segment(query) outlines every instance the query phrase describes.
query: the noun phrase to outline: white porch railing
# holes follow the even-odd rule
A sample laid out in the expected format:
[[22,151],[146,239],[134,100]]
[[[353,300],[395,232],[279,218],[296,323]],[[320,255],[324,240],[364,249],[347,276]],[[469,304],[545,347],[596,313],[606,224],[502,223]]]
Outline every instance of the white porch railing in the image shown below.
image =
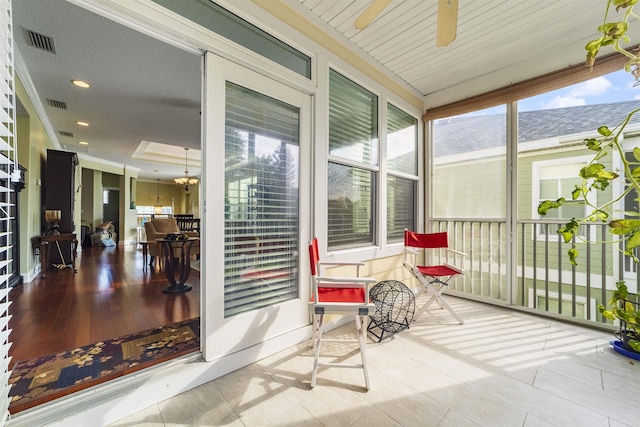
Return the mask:
[[[604,241],[611,238],[606,229],[606,223],[582,227],[581,234],[588,244],[579,238],[575,243],[579,253],[577,266],[571,265],[567,252],[572,246],[564,243],[557,233],[557,229],[567,221],[553,220],[518,220],[515,232],[517,243],[513,280],[507,276],[510,244],[506,221],[502,219],[433,219],[430,231],[449,231],[449,247],[468,253],[466,272],[451,283],[449,290],[451,294],[526,310],[553,317],[559,317],[607,329],[614,327],[600,315],[597,309],[598,304],[605,304],[609,299],[617,281],[624,279],[632,292],[637,292],[640,274],[640,269],[611,244]],[[436,253],[429,263],[439,261],[438,257],[445,255]]]

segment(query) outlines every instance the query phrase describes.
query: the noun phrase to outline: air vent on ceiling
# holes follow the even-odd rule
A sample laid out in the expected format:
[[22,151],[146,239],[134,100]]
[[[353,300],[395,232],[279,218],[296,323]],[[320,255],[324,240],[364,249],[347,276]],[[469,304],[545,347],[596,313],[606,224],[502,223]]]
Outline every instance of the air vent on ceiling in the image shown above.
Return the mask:
[[25,29],[28,43],[33,47],[55,54],[55,48],[53,39],[51,37],[40,34],[28,29]]
[[67,106],[66,102],[49,99],[47,99],[49,105],[55,108],[67,110]]
[[61,136],[72,137],[74,136],[74,134],[70,132],[64,131],[59,131],[59,133]]

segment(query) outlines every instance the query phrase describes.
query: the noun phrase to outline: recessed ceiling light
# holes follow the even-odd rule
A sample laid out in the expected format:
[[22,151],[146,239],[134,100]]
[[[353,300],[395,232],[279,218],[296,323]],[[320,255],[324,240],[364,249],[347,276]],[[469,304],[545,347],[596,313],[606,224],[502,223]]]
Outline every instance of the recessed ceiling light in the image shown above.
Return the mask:
[[90,144],[86,141],[79,141],[79,144],[82,145],[88,145]]
[[80,121],[76,121],[76,123],[77,125],[86,127],[90,125],[89,124],[88,122]]
[[90,86],[91,85],[86,82],[81,80],[71,80],[72,84],[82,88],[89,88]]

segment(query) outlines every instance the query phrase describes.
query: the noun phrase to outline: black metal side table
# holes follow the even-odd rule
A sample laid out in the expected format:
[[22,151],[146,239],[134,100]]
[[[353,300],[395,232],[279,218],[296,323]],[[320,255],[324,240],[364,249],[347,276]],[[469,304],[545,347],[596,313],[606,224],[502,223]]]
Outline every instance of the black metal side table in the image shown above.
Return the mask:
[[[193,286],[186,284],[190,273],[190,254],[191,248],[195,242],[200,239],[192,237],[178,240],[170,239],[155,239],[163,245],[162,253],[165,259],[164,266],[166,276],[170,286],[163,288],[162,292],[166,294],[176,294],[190,291]],[[177,260],[179,276],[177,280],[174,269],[176,262],[174,258],[174,249],[180,248],[180,254]]]
[[[415,298],[414,294],[406,285],[401,282],[393,280],[389,280],[379,282],[371,288],[369,294],[370,300],[374,303],[376,308],[374,314],[370,316],[370,321],[367,330],[381,342],[384,338],[388,338],[394,334],[408,328],[413,319],[415,311]],[[380,329],[380,334],[375,333],[375,329]]]

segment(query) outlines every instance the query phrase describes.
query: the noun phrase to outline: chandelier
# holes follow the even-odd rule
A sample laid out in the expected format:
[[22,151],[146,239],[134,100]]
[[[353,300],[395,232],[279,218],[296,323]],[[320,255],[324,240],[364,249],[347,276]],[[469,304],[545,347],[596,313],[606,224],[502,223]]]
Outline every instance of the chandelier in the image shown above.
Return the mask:
[[188,192],[190,187],[198,183],[199,179],[189,177],[188,164],[187,166],[188,160],[187,156],[189,148],[185,147],[185,176],[178,178],[174,178],[175,183],[183,187]]

